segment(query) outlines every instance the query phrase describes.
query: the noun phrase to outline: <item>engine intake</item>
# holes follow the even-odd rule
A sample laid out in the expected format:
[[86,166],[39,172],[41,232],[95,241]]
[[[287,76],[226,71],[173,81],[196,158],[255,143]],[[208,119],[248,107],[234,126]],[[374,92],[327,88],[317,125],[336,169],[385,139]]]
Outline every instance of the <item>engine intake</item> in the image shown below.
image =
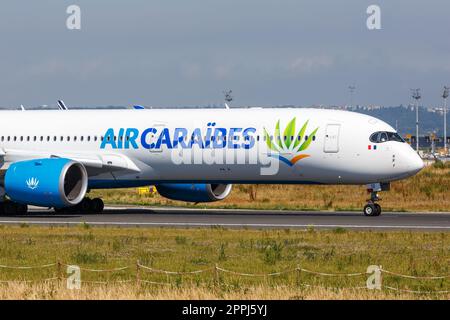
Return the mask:
[[222,200],[226,198],[230,194],[232,186],[231,184],[160,184],[155,186],[156,187],[160,195],[166,198],[173,200],[183,201],[190,202],[212,202]]
[[20,203],[48,207],[55,207],[59,208],[76,205],[82,201],[86,194],[88,182],[88,176],[85,168],[82,164],[69,159],[59,158],[53,158],[49,159],[40,159],[16,162],[10,165],[5,175],[5,192],[11,200]]

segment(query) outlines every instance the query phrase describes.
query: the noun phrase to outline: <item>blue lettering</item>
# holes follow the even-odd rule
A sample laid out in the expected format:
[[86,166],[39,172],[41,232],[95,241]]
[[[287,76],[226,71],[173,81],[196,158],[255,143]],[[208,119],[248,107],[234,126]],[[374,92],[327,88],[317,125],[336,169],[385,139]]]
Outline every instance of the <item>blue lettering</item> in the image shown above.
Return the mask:
[[234,141],[237,141],[239,139],[239,135],[234,135],[237,133],[242,131],[242,128],[230,128],[229,133],[229,139],[230,143],[228,146],[228,148],[233,149],[239,149],[240,147],[241,146]]
[[139,133],[138,129],[134,128],[127,128],[126,132],[125,145],[125,149],[129,149],[130,145],[131,144],[134,149],[138,149],[138,144],[137,146],[136,140],[139,134]]
[[161,144],[166,144],[167,148],[170,149],[172,148],[171,139],[170,141],[170,136],[169,132],[167,128],[164,128],[161,133],[156,144],[156,149],[157,149],[161,148]]
[[181,147],[184,149],[188,148],[188,146],[186,143],[185,139],[188,134],[188,132],[186,128],[176,128],[174,132],[173,143],[173,148],[175,148],[180,142]]
[[214,130],[213,143],[213,148],[216,149],[225,148],[226,146],[226,138],[227,130],[224,128],[217,128]]
[[146,140],[148,134],[154,134],[158,131],[154,128],[148,128],[142,132],[141,139],[141,144],[143,148],[148,149],[152,149],[155,147],[155,143],[148,144]]
[[189,147],[192,148],[194,144],[197,144],[202,150],[203,148],[203,142],[201,130],[200,128],[195,128],[192,134],[190,144],[189,142]]
[[117,139],[118,139],[117,143],[117,147],[118,149],[122,149],[123,147],[123,138],[124,130],[125,129],[121,128],[120,127],[119,132]]
[[110,144],[112,149],[116,149],[117,148],[116,143],[114,139],[114,130],[113,128],[109,128],[105,134],[105,135],[102,141],[101,140],[101,144],[100,148],[103,149],[105,149],[107,144]]
[[244,142],[241,146],[245,149],[249,149],[253,147],[255,143],[255,138],[251,134],[256,132],[256,129],[254,128],[248,128],[243,131],[243,136]]
[[[228,148],[233,149],[250,149],[254,147],[256,141],[255,137],[256,129],[251,127],[247,128],[216,128],[216,122],[208,122],[206,130],[201,128],[194,128],[189,140],[187,138],[189,133],[187,128],[175,128],[172,135],[168,128],[163,128],[157,139],[155,137],[158,132],[157,128],[148,128],[143,131],[140,137],[140,145],[146,149],[158,149],[165,145],[169,149],[176,148],[179,144],[183,149],[190,148],[197,144],[202,149],[211,148],[218,149],[227,147],[227,139],[228,141]],[[116,138],[114,128],[108,128],[101,142],[100,148],[105,149],[109,144],[112,149],[139,149],[139,145],[138,140],[140,131],[136,128],[120,128]]]

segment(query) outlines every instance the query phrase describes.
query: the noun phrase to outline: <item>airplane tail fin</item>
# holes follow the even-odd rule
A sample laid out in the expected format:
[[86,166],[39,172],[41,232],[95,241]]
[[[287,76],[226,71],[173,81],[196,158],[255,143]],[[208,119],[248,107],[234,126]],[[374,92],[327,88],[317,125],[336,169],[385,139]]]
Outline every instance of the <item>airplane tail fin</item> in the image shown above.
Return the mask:
[[58,106],[60,110],[68,110],[68,109],[65,104],[62,100],[58,100]]

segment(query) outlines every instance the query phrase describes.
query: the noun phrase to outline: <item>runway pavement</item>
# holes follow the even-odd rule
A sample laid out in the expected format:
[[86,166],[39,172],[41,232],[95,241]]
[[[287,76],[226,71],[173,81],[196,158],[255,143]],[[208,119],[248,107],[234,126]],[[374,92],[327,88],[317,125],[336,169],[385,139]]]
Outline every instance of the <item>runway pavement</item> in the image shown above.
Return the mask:
[[319,229],[332,229],[336,228],[372,230],[396,230],[401,229],[431,231],[450,231],[450,213],[384,213],[378,217],[366,217],[360,212],[309,212],[261,210],[204,209],[137,207],[106,207],[103,214],[57,214],[50,210],[31,207],[28,215],[22,216],[0,216],[0,224],[21,224],[26,223],[32,225],[78,225],[84,222],[94,226],[153,227],[210,227],[219,226],[227,228],[304,228],[313,227]]

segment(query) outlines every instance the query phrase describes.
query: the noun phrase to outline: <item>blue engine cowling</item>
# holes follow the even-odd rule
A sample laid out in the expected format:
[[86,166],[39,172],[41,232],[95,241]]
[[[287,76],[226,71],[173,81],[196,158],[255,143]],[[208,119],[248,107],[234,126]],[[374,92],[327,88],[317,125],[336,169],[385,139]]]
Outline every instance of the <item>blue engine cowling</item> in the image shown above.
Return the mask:
[[54,207],[58,208],[76,205],[83,199],[87,191],[88,177],[85,167],[82,164],[69,159],[59,158],[46,158],[12,163],[6,172],[4,182],[5,192],[11,200],[19,203],[47,207]]
[[222,200],[230,194],[232,186],[231,184],[160,184],[156,186],[157,190],[161,196],[173,200],[183,201],[190,202],[210,202]]

